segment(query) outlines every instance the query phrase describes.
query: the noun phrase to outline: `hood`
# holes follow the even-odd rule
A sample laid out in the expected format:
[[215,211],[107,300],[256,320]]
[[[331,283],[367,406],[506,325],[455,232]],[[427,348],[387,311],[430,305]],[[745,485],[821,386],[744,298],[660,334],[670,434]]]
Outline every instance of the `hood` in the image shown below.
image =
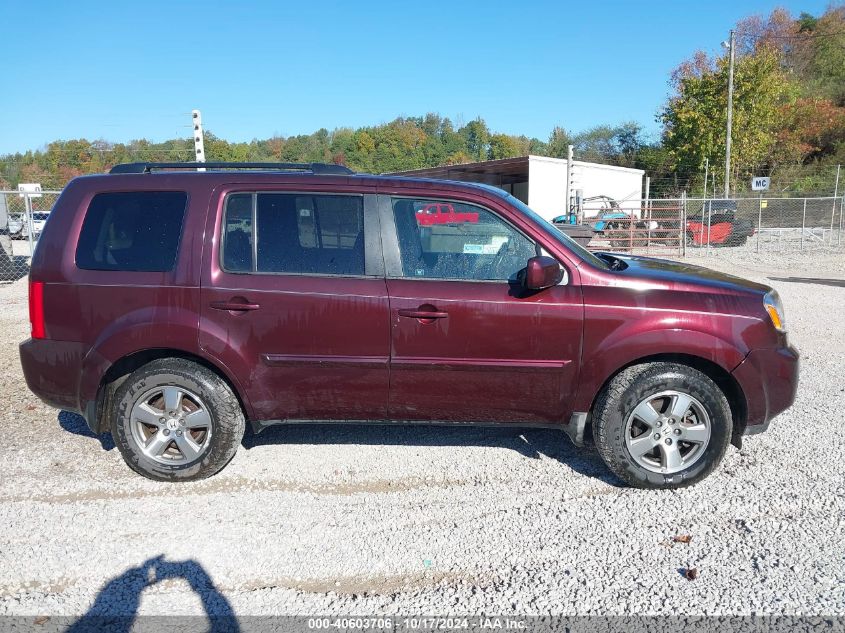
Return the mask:
[[694,287],[716,289],[731,292],[748,292],[764,294],[772,289],[768,286],[739,277],[719,272],[700,266],[670,260],[613,253],[612,257],[622,260],[628,267],[614,272],[621,277],[641,281],[651,281],[669,285],[675,288]]

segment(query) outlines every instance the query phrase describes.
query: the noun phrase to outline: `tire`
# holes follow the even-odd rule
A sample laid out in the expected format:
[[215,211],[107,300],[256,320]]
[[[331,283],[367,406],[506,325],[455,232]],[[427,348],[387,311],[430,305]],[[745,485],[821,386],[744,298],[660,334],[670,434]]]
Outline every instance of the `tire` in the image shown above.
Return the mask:
[[111,429],[114,440],[128,466],[137,473],[157,481],[193,481],[206,478],[220,471],[234,456],[244,435],[245,419],[240,403],[228,384],[215,373],[197,363],[177,358],[154,360],[136,370],[118,388],[114,399],[115,405],[111,419]]
[[[629,485],[637,488],[668,489],[691,485],[705,478],[720,463],[730,442],[732,430],[732,416],[726,396],[709,377],[694,368],[680,364],[659,362],[631,366],[615,376],[599,395],[593,410],[593,436],[600,455],[612,472]],[[671,414],[684,410],[683,419]],[[634,456],[651,447],[649,452]]]

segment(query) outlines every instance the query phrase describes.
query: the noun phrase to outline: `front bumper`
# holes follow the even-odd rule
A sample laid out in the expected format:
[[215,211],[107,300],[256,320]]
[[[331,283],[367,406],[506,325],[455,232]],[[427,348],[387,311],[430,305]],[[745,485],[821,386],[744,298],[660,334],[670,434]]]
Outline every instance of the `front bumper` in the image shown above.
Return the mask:
[[799,370],[799,352],[791,345],[781,348],[753,350],[731,373],[739,384],[745,396],[747,411],[744,434],[755,434],[765,431],[772,419],[792,405],[797,393]]

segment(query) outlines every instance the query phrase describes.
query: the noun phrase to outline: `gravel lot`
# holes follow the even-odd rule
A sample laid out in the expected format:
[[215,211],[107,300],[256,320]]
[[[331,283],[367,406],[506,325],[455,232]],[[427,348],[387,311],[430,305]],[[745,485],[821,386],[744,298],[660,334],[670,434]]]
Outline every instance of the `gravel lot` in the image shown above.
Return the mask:
[[[45,407],[26,388],[19,367],[16,344],[27,335],[26,280],[0,287],[0,386],[5,412],[0,422],[0,614],[116,614],[203,613],[203,608],[239,614],[530,614],[845,614],[845,465],[842,426],[845,421],[845,333],[840,314],[845,304],[845,287],[789,281],[790,276],[845,280],[845,253],[693,258],[689,260],[769,283],[783,295],[791,337],[803,353],[801,384],[796,406],[775,421],[767,434],[747,438],[742,452],[732,448],[718,472],[696,487],[676,492],[647,492],[621,488],[591,448],[575,449],[561,431],[359,427],[276,428],[256,437],[249,434],[234,461],[217,477],[194,484],[169,485],[146,481],[126,468],[109,437],[88,434],[81,418]],[[681,573],[695,567],[699,578],[690,582]],[[673,542],[676,536],[691,536],[689,543]]]

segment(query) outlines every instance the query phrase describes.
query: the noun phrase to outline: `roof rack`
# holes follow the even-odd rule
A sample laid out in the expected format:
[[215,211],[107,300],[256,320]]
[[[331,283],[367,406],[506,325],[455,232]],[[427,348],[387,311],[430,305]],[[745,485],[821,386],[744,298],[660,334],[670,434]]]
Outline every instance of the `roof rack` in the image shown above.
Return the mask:
[[128,174],[149,173],[155,170],[177,170],[181,169],[190,170],[200,169],[223,170],[245,169],[266,170],[275,170],[308,172],[313,174],[350,175],[356,173],[347,167],[342,165],[318,163],[272,163],[250,162],[141,162],[120,164],[111,167],[110,174]]

